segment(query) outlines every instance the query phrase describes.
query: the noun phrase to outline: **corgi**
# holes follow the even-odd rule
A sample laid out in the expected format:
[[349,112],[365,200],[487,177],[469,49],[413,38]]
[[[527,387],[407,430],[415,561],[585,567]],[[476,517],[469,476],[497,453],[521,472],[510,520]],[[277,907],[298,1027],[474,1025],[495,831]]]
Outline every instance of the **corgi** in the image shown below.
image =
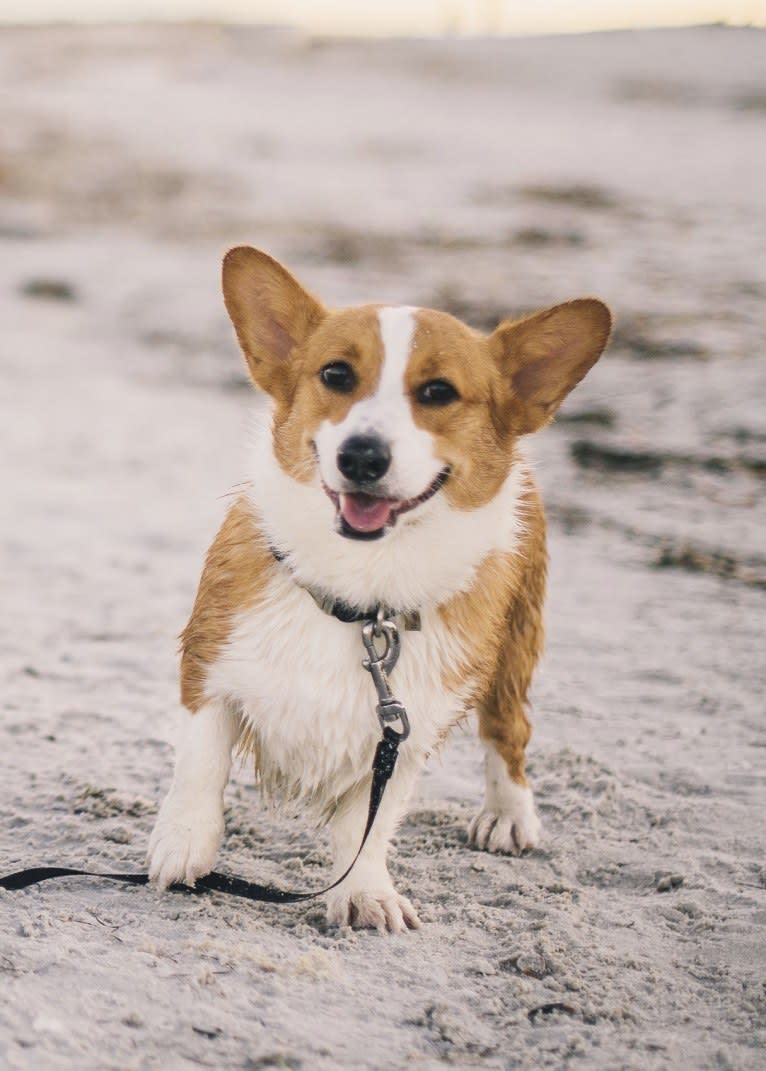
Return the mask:
[[[390,683],[409,714],[411,729],[365,847],[348,876],[326,897],[329,923],[397,933],[420,927],[415,906],[395,889],[386,864],[387,850],[423,765],[456,723],[474,710],[487,759],[484,803],[468,829],[469,844],[489,852],[520,853],[538,845],[541,827],[525,772],[525,751],[531,731],[526,709],[527,692],[543,643],[542,613],[547,561],[544,510],[519,440],[549,423],[564,398],[600,357],[612,327],[608,308],[596,298],[575,299],[480,334],[445,312],[405,306],[326,307],[268,254],[243,246],[228,251],[223,262],[223,296],[252,379],[267,403],[256,428],[248,477],[208,552],[192,614],[181,638],[181,701],[186,710],[171,787],[160,809],[148,850],[150,880],[160,889],[199,879],[212,870],[224,833],[223,795],[235,749],[252,756],[261,790],[273,799],[293,801],[330,829],[334,878],[345,872],[361,842],[367,814],[372,759],[380,734],[375,714],[375,692],[364,666],[360,619],[383,607],[401,626],[401,653]],[[351,610],[352,622],[327,611],[339,605]],[[418,615],[420,629],[403,630]]]

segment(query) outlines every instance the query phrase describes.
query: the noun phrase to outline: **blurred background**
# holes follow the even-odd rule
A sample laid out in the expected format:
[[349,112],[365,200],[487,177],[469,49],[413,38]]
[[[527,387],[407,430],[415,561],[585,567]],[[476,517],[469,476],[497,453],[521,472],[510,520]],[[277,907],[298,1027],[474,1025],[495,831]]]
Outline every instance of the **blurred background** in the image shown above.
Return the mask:
[[[202,977],[199,958],[177,905],[132,899],[119,968],[102,925],[79,930],[89,963],[86,981],[59,962],[74,924],[32,906],[23,969],[0,1013],[21,1046],[35,1044],[42,1066],[103,1066],[105,1030],[117,1065],[131,1068],[137,1036],[167,1063],[199,1027],[233,1066],[339,1067],[322,1055],[316,1009],[354,1038],[349,1066],[369,1066],[368,1031],[407,1065],[411,1047],[468,1065],[478,1053],[497,1053],[493,1067],[558,1067],[603,1045],[593,1067],[747,1067],[762,976],[751,897],[764,887],[762,831],[751,816],[764,810],[763,644],[766,345],[766,42],[763,3],[414,1],[385,4],[177,0],[0,0],[0,429],[2,596],[0,770],[1,863],[67,862],[137,869],[155,808],[169,781],[168,712],[177,709],[174,640],[187,617],[204,551],[229,501],[225,492],[245,474],[251,392],[220,297],[220,258],[229,245],[249,242],[274,254],[330,305],[373,300],[435,306],[488,331],[504,318],[590,293],[609,301],[617,322],[609,352],[567,401],[554,426],[531,441],[550,520],[551,562],[547,658],[536,680],[532,771],[548,836],[544,850],[519,863],[464,852],[461,837],[479,796],[481,757],[471,734],[459,736],[423,780],[423,797],[402,834],[405,889],[432,905],[425,943],[343,959],[353,985],[291,976],[292,1012],[240,953],[244,930],[282,966],[310,946],[318,964],[334,945],[317,915],[241,914],[194,902],[206,951],[232,978],[198,982],[229,987],[234,1011],[212,1022],[207,990],[157,988],[156,977]],[[251,771],[239,772],[230,791],[226,868],[283,881],[282,863],[311,885],[326,859],[294,825],[255,815]],[[235,1016],[250,1003],[256,985],[259,1013],[294,1061],[249,1063]],[[657,906],[657,873],[685,877],[678,910]],[[94,890],[86,904],[119,925],[124,893]],[[389,986],[386,1017],[370,1017],[384,968],[395,981],[402,966],[409,984]],[[548,941],[538,975],[516,971],[518,949]],[[68,1018],[64,1031],[29,1026],[41,1005]],[[442,1003],[460,995],[449,1013],[428,1011],[437,982]],[[535,1009],[569,1008],[538,1031]],[[521,1063],[501,1062],[511,1034]],[[19,958],[14,916],[5,935]],[[707,1062],[706,1038],[725,1054]]]
[[576,5],[565,0],[389,0],[385,3],[361,3],[351,0],[152,0],[5,0],[0,8],[0,18],[10,21],[119,21],[199,19],[292,25],[314,32],[349,34],[389,34],[406,35],[458,33],[478,34],[515,33],[555,33],[713,23],[762,25],[766,16],[763,0],[580,0]]
[[[761,545],[752,523],[763,448],[759,392],[765,284],[763,191],[766,94],[763,4],[698,2],[538,3],[444,0],[384,4],[171,0],[142,7],[117,0],[36,0],[19,5],[3,0],[0,39],[0,235],[6,324],[24,337],[4,355],[14,363],[31,348],[51,362],[74,333],[98,350],[98,373],[231,389],[245,381],[218,295],[218,262],[228,244],[251,241],[281,258],[330,301],[392,300],[436,305],[489,330],[503,317],[580,294],[595,293],[612,303],[617,321],[611,356],[574,396],[559,428],[562,463],[588,471],[591,506],[652,540],[673,539],[667,560],[692,562],[685,546],[705,537],[723,554],[710,568],[751,574]],[[648,22],[696,23],[684,28],[518,36],[518,31],[644,25]],[[635,482],[617,511],[609,478],[617,470]],[[724,532],[705,525],[721,525],[721,499],[731,503]]]

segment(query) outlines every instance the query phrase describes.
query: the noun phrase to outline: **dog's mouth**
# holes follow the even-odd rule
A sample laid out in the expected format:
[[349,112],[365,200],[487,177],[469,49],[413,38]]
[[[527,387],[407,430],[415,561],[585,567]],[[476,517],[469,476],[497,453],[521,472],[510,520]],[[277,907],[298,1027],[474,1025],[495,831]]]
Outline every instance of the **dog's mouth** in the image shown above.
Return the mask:
[[324,489],[336,508],[336,529],[344,537],[361,540],[374,540],[382,537],[388,529],[392,528],[401,515],[414,509],[434,496],[446,482],[450,472],[449,467],[445,467],[424,492],[413,498],[407,500],[384,498],[361,492],[334,492],[324,484]]

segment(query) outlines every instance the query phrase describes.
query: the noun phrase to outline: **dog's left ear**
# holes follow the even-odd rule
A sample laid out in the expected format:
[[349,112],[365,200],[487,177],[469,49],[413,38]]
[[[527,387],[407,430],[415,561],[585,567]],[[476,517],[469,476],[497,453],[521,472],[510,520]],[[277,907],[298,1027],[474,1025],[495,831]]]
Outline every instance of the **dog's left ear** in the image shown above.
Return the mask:
[[517,321],[503,322],[489,338],[489,344],[506,382],[510,381],[511,392],[510,405],[513,430],[517,435],[534,432],[549,422],[564,399],[599,358],[608,340],[611,328],[611,315],[606,305],[597,299],[588,298],[570,301]]
[[278,262],[266,254],[251,247],[241,246],[230,250],[224,257],[222,277],[224,300],[253,379],[258,386],[273,395],[286,389],[289,379],[289,360],[293,350],[317,327],[325,314],[323,306]]

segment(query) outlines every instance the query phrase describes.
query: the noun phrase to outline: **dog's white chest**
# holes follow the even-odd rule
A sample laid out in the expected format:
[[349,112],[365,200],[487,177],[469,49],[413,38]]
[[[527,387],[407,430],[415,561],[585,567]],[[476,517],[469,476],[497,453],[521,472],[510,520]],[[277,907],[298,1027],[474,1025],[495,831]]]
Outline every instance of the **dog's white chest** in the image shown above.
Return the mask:
[[[324,810],[368,773],[380,731],[375,711],[377,697],[371,676],[361,665],[365,655],[360,624],[344,624],[320,611],[309,594],[296,586],[285,572],[278,572],[258,605],[241,617],[224,652],[210,671],[207,690],[228,698],[240,707],[253,741],[263,785],[267,791],[281,797],[299,798]],[[401,632],[402,652],[391,677],[391,689],[408,711],[413,733],[405,746],[415,755],[424,757],[447,728],[464,712],[469,683],[457,691],[444,687],[444,673],[454,669],[462,653],[436,612],[426,612],[421,632]]]

